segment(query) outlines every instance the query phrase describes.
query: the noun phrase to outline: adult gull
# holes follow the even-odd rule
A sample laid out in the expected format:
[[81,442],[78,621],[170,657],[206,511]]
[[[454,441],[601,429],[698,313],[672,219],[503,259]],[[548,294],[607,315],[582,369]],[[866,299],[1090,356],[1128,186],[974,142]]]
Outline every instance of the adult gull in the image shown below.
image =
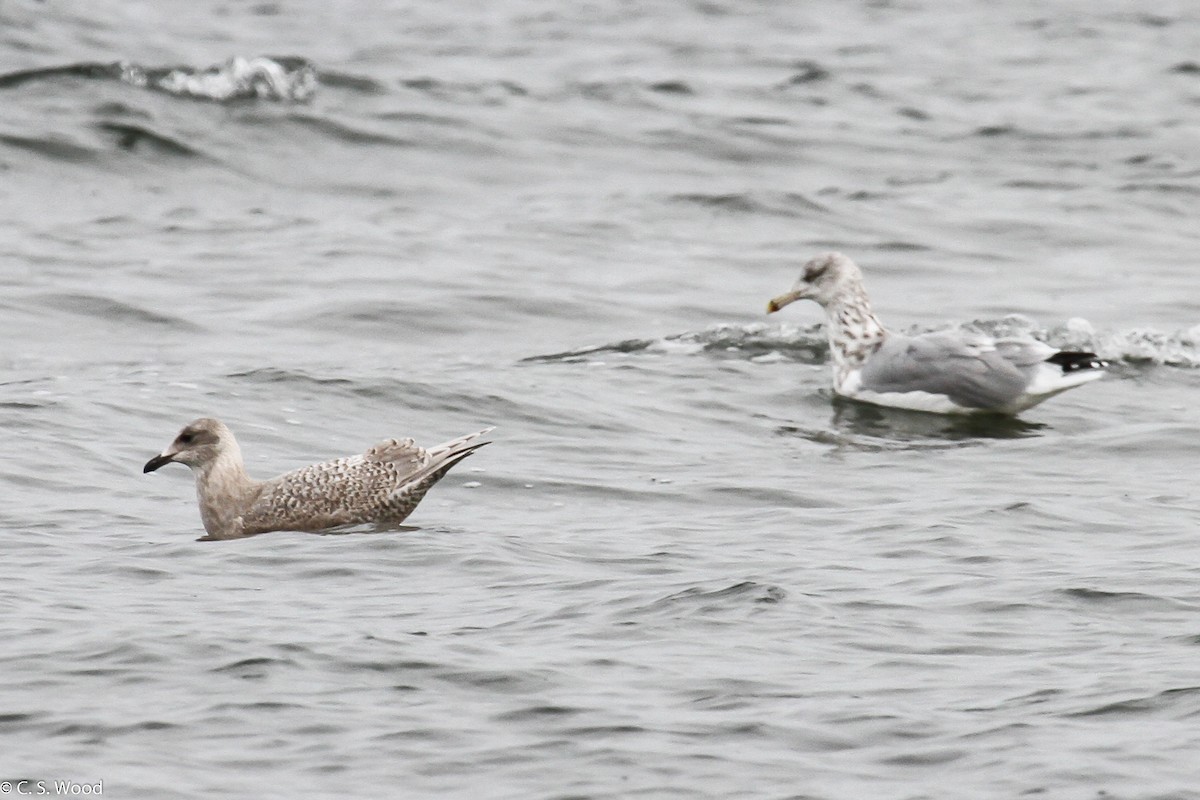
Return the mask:
[[204,540],[233,539],[274,530],[318,531],[346,525],[370,523],[398,524],[412,512],[426,493],[450,468],[489,442],[478,440],[493,429],[489,428],[425,449],[410,439],[388,439],[360,454],[300,468],[262,482],[248,477],[239,446],[231,430],[219,420],[201,417],[184,427],[167,449],[144,464],[146,474],[174,461],[189,466],[194,473],[201,516],[207,535]]
[[1061,351],[1032,338],[994,338],[975,331],[949,330],[910,336],[887,331],[871,309],[858,266],[845,255],[831,251],[812,258],[791,290],[769,301],[768,314],[800,299],[812,299],[825,309],[836,394],[883,406],[948,414],[996,413],[1013,415],[1030,408],[1059,393],[1102,377],[1107,362],[1089,352]]

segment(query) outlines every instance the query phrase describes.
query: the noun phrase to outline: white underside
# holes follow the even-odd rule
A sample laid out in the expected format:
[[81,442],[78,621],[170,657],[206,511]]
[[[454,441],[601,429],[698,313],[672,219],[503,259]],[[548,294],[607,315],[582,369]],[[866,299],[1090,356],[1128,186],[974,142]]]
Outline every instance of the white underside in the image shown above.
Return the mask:
[[855,400],[888,407],[943,414],[965,414],[976,413],[982,410],[958,405],[944,395],[921,391],[905,392],[877,392],[861,390],[852,393],[839,391],[839,395]]
[[854,400],[887,407],[943,414],[970,414],[989,413],[1016,414],[1028,409],[1064,391],[1100,378],[1105,374],[1100,370],[1086,370],[1064,374],[1058,365],[1048,363],[1040,366],[1035,376],[1023,393],[1004,405],[984,408],[964,406],[954,402],[946,395],[921,391],[899,392],[878,392],[862,389],[860,370],[852,370],[840,384],[835,381],[835,390],[837,394]]

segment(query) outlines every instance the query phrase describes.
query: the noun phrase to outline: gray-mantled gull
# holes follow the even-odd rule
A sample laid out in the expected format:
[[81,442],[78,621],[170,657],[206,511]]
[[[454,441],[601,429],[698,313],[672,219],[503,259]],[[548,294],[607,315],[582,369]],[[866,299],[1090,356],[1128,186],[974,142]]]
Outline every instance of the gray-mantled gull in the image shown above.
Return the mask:
[[208,535],[202,539],[233,539],[275,530],[318,531],[340,526],[369,523],[399,524],[413,511],[425,494],[450,468],[489,442],[476,440],[494,428],[462,436],[426,450],[410,439],[389,439],[360,454],[304,467],[265,481],[253,480],[247,475],[239,446],[230,428],[214,418],[200,418],[185,426],[167,449],[144,464],[144,473],[153,472],[169,462],[183,463],[193,469],[202,520]]
[[800,299],[813,299],[825,309],[836,394],[877,405],[948,414],[965,413],[1017,414],[1061,392],[1102,377],[1107,363],[1090,352],[1061,351],[1031,338],[994,338],[974,331],[952,330],[909,336],[886,331],[871,309],[857,264],[841,253],[824,253],[809,260],[792,290],[769,301],[768,314]]

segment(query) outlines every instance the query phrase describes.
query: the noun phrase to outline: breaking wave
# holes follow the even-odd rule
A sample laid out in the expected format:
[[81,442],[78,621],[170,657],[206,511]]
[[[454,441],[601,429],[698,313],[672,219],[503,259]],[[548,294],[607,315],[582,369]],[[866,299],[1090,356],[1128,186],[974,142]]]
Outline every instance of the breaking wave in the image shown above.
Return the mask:
[[[823,325],[819,323],[804,326],[753,324],[718,324],[701,331],[679,333],[656,338],[638,338],[527,357],[522,362],[533,363],[595,361],[611,355],[679,353],[726,354],[753,360],[788,360],[814,364],[824,363],[828,358],[828,346]],[[1116,364],[1141,365],[1160,365],[1183,368],[1200,368],[1200,325],[1172,332],[1143,328],[1114,331],[1098,331],[1086,320],[1075,318],[1053,328],[1042,328],[1023,315],[1010,315],[997,319],[972,321],[958,327],[979,331],[995,337],[1029,336],[1062,349],[1091,351]],[[939,330],[944,327],[908,329],[907,333],[916,334]]]
[[318,80],[317,70],[311,62],[301,57],[242,57],[238,56],[218,65],[201,68],[185,67],[147,67],[125,61],[111,62],[88,62],[13,72],[0,75],[0,89],[14,88],[33,81],[67,77],[100,80],[111,80],[180,97],[221,102],[244,100],[265,100],[289,102],[307,102],[315,92]]

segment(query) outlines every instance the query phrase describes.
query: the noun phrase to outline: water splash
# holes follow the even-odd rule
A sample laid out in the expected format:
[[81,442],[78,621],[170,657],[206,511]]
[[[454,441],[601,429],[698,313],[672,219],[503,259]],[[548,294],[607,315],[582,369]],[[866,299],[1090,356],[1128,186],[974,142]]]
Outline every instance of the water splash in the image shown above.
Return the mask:
[[306,102],[314,95],[318,80],[316,67],[306,59],[298,57],[243,57],[237,56],[221,64],[199,69],[185,66],[165,68],[146,67],[126,61],[108,63],[90,62],[0,74],[0,88],[14,88],[31,81],[67,77],[101,80],[116,80],[135,86],[187,98],[224,102],[243,100],[267,100],[287,102]]
[[[725,354],[760,362],[784,360],[823,365],[828,359],[828,345],[822,324],[803,326],[751,324],[718,324],[701,331],[679,333],[657,338],[631,339],[524,358],[523,363],[572,362],[590,362],[617,355],[679,353]],[[1149,329],[1137,328],[1121,331],[1096,331],[1087,320],[1075,318],[1053,328],[1043,328],[1030,318],[1019,315],[1009,315],[1001,318],[971,321],[958,327],[982,332],[993,337],[1032,337],[1061,349],[1093,351],[1111,362],[1133,365],[1161,365],[1184,368],[1200,368],[1200,325],[1170,333]],[[941,327],[910,328],[906,333],[912,335],[945,329]]]
[[650,339],[628,339],[608,344],[590,346],[549,354],[531,356],[520,360],[524,363],[565,362],[586,362],[608,354],[659,353],[729,353],[770,360],[782,351],[790,351],[799,359],[821,364],[827,356],[829,346],[820,324],[800,328],[788,325],[772,326],[762,323],[743,325],[721,323],[699,332],[688,332]]
[[1115,331],[1096,331],[1090,322],[1081,318],[1072,318],[1054,328],[1042,329],[1033,320],[1021,315],[1011,315],[995,320],[976,321],[963,326],[995,337],[1014,336],[1029,336],[1061,349],[1091,351],[1115,363],[1161,365],[1188,368],[1200,367],[1200,325],[1171,332],[1166,332],[1148,328],[1137,328]]

